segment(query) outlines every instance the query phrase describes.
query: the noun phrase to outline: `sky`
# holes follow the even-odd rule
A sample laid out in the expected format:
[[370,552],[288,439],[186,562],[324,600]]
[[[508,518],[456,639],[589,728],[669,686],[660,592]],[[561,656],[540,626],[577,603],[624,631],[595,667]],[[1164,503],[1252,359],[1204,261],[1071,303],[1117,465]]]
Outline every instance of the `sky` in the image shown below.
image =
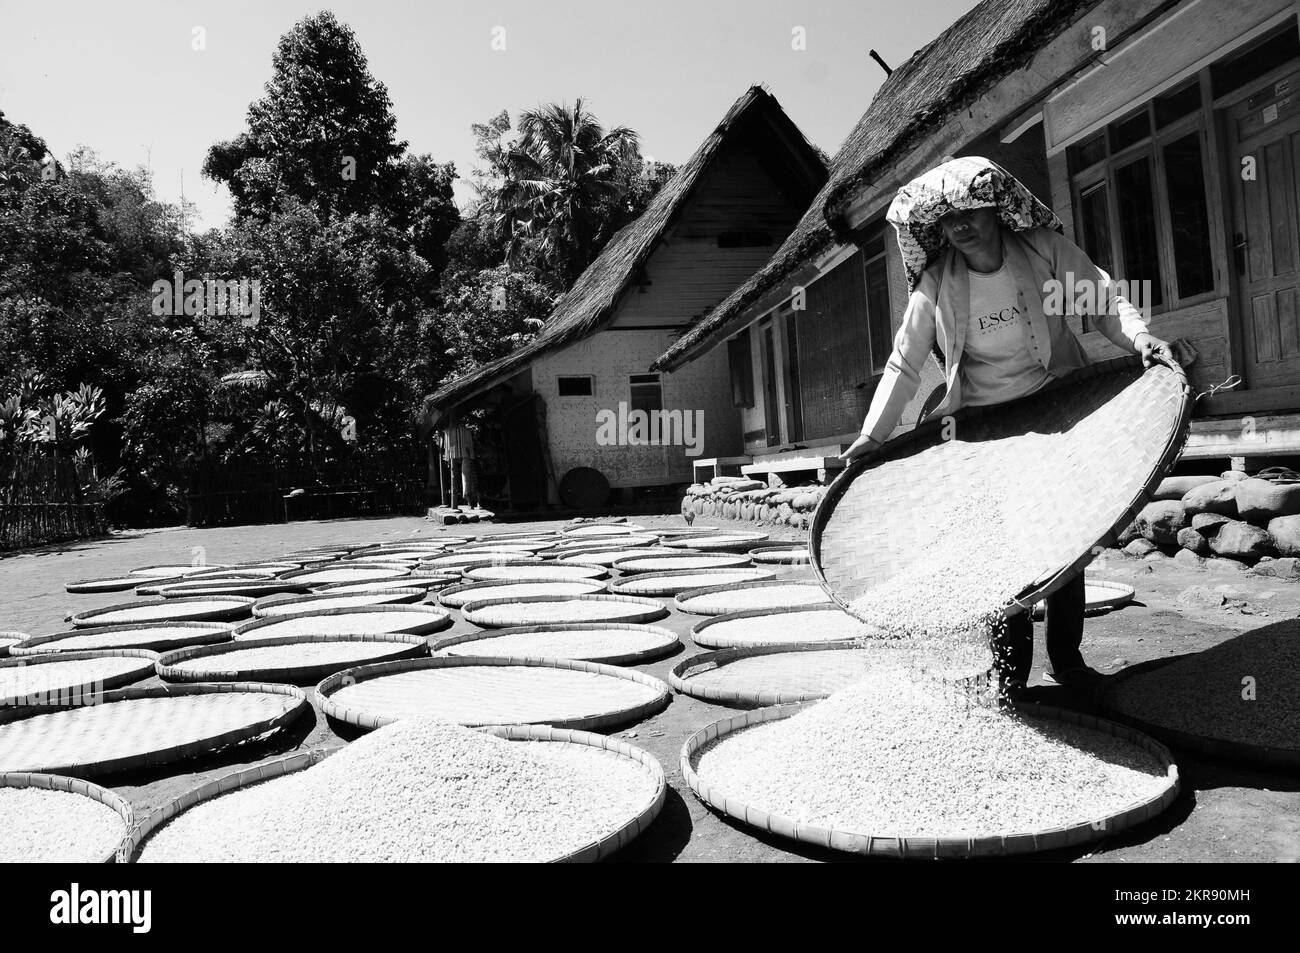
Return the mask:
[[[571,102],[581,95],[604,125],[627,125],[640,134],[643,154],[658,161],[682,163],[748,86],[764,82],[809,139],[833,156],[885,76],[867,52],[874,47],[891,66],[899,64],[975,4],[973,0],[660,0],[634,3],[617,0],[358,0],[327,4],[355,32],[375,78],[388,87],[399,134],[412,151],[455,163],[460,176],[455,195],[462,205],[474,195],[467,178],[476,161],[471,124],[547,102]],[[208,146],[242,132],[248,105],[261,95],[278,38],[299,19],[325,7],[320,1],[78,0],[0,0],[0,108],[10,121],[29,125],[61,160],[81,144],[123,167],[150,167],[159,197],[174,202],[183,196],[198,206],[197,227],[220,227],[231,207],[226,189],[199,176]]]

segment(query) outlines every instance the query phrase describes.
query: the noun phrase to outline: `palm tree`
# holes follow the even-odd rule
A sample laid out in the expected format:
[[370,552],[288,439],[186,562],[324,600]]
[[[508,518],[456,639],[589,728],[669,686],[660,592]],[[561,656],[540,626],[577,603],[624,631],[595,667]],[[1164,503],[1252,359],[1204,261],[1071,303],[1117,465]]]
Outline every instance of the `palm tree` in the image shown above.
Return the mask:
[[491,201],[496,226],[511,238],[508,253],[511,264],[518,264],[528,251],[534,251],[546,267],[559,271],[569,283],[585,268],[609,233],[622,222],[611,221],[612,205],[627,186],[629,168],[639,162],[637,133],[621,125],[606,132],[579,97],[572,106],[551,103],[521,114],[518,140],[505,152],[506,181]]

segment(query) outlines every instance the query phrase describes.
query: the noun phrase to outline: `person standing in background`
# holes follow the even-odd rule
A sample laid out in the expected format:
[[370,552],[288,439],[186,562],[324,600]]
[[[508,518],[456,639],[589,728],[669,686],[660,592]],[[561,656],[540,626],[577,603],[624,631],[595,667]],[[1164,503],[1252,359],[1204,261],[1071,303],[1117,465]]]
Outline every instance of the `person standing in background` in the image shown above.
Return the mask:
[[462,498],[474,508],[479,508],[480,502],[475,469],[475,443],[473,433],[467,425],[461,422],[458,416],[453,414],[442,434],[443,456],[448,463],[450,475],[451,508],[459,509],[458,489]]

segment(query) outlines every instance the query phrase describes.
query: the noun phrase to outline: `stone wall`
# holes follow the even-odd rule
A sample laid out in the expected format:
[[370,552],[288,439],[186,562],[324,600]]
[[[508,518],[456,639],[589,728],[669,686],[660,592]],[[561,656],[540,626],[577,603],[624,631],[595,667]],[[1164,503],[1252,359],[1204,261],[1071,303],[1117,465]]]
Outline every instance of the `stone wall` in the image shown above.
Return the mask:
[[684,516],[689,513],[703,519],[732,519],[770,525],[783,525],[805,531],[810,525],[813,513],[826,491],[826,486],[814,483],[802,486],[771,488],[758,481],[747,478],[720,476],[705,484],[692,484],[683,497],[681,511]]

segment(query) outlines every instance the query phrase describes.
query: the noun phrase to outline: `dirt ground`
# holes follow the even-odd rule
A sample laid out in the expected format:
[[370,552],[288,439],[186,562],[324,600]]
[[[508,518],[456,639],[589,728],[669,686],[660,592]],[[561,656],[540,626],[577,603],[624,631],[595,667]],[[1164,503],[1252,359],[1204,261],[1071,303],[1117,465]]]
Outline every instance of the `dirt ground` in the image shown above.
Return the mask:
[[[67,613],[130,600],[134,594],[70,595],[63,588],[73,580],[114,575],[145,565],[191,560],[200,552],[211,564],[269,558],[297,549],[337,542],[355,543],[454,534],[554,529],[556,522],[503,523],[443,528],[418,517],[342,520],[216,529],[176,529],[119,533],[110,538],[0,557],[0,588],[7,596],[0,614],[0,628],[44,635],[64,630]],[[1150,659],[1198,651],[1252,629],[1300,615],[1300,584],[1243,573],[1212,573],[1176,564],[1168,557],[1146,562],[1109,551],[1092,564],[1090,574],[1131,583],[1137,590],[1137,602],[1121,610],[1088,619],[1084,650],[1089,663],[1107,673]],[[1179,800],[1155,821],[1087,849],[1041,855],[1042,860],[1125,862],[1166,861],[1300,861],[1300,775],[1251,768],[1175,752],[1184,783]],[[679,760],[682,744],[691,733],[735,710],[677,694],[663,713],[614,734],[652,752],[664,766],[670,788],[665,808],[653,826],[615,858],[619,861],[765,862],[843,860],[843,856],[782,839],[761,836],[712,812],[696,799],[682,779]],[[95,779],[124,796],[142,814],[221,774],[304,748],[344,743],[316,710],[281,736],[155,771]],[[679,633],[685,647],[673,656],[636,668],[665,680],[670,668],[697,650],[689,638],[690,626],[702,618],[674,611],[662,624]],[[1224,594],[1224,605],[1186,605],[1177,596],[1193,585]],[[636,522],[653,526],[683,526],[680,515],[634,517]],[[1043,688],[1040,699],[1079,706],[1056,688]],[[1040,632],[1032,684],[1042,684],[1043,651]],[[456,625],[432,638],[477,630],[456,614]],[[809,569],[782,567],[781,578],[811,577]]]

